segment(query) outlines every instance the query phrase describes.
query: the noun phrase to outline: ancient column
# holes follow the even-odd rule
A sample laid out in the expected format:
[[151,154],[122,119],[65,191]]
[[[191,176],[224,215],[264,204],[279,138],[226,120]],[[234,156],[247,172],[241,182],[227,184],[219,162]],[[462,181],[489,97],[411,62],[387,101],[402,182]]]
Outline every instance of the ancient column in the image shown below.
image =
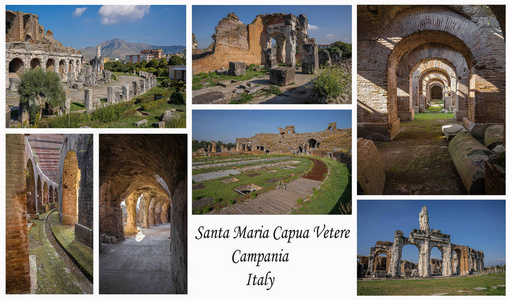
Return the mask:
[[116,102],[115,95],[115,91],[113,86],[108,86],[107,89],[107,103],[110,104],[114,104]]
[[447,244],[446,247],[443,247],[443,254],[442,261],[443,263],[442,276],[451,276],[453,275],[452,256],[452,249],[451,244]]
[[430,273],[430,243],[429,239],[427,239],[423,241],[425,242],[420,243],[419,248],[419,261],[418,265],[419,273],[420,277],[429,277]]
[[145,93],[145,81],[142,79],[139,80],[140,84],[140,93],[143,94]]
[[128,83],[124,83],[122,86],[122,92],[124,101],[129,101],[130,97],[129,90],[129,85]]
[[394,241],[391,250],[391,257],[389,275],[392,277],[400,277],[401,275],[401,262],[403,243],[403,232],[399,230],[396,230],[394,236]]
[[137,81],[132,81],[133,94],[135,97],[138,93]]
[[92,101],[93,95],[93,90],[91,89],[85,89],[84,92],[84,99],[86,111],[89,112],[93,110],[93,105]]

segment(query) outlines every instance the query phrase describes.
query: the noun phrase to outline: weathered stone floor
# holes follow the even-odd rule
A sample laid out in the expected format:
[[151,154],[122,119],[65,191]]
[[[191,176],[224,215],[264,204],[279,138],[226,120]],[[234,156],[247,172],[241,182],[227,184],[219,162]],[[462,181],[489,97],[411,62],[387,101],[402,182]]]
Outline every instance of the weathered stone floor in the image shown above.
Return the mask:
[[401,122],[401,131],[393,141],[387,142],[375,142],[385,164],[386,182],[384,191],[385,195],[463,195],[467,193],[458,174],[448,151],[446,138],[442,135],[441,126],[451,123],[460,123],[453,119],[453,114],[446,114],[438,112],[442,109],[438,106],[431,106],[427,113],[415,114],[415,119],[410,122]]
[[172,292],[170,238],[170,224],[163,224],[154,226],[148,229],[141,228],[143,234],[136,236],[130,236],[116,244],[101,244],[100,255],[100,270],[99,291],[103,294],[163,294]]
[[33,226],[29,236],[29,248],[31,264],[31,277],[36,280],[32,280],[32,293],[39,294],[90,294],[93,292],[92,285],[84,276],[81,272],[58,246],[50,232],[50,224],[49,219],[47,223],[48,214],[41,214],[38,220],[33,220],[36,226]]

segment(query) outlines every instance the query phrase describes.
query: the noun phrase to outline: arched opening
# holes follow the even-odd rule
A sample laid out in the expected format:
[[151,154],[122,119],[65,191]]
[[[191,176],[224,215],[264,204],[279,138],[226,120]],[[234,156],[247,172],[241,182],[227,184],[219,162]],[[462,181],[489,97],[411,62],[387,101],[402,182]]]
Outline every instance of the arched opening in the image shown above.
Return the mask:
[[461,264],[460,260],[461,256],[461,252],[460,249],[454,249],[453,252],[452,262],[452,266],[453,274],[456,275],[461,275]]
[[420,276],[419,267],[419,250],[417,246],[413,244],[407,244],[402,248],[401,271],[401,276],[407,278],[418,277]]
[[63,168],[62,189],[62,200],[61,223],[64,225],[72,225],[78,222],[78,200],[80,184],[81,172],[78,165],[78,161],[76,153],[73,151],[69,151],[66,155]]
[[19,76],[22,74],[24,65],[22,60],[18,58],[14,58],[9,64],[9,73],[13,73]]
[[286,63],[286,41],[285,36],[281,33],[280,32],[276,32],[276,33],[271,34],[268,39],[270,43],[269,47],[275,49],[276,55],[276,60],[278,64],[282,63]]
[[374,259],[374,277],[385,277],[388,275],[390,262],[389,259],[388,255],[385,253],[380,253],[376,255]]
[[46,181],[45,181],[43,185],[43,205],[48,204],[49,202],[49,198],[48,200],[49,194],[48,185]]
[[51,58],[47,60],[46,67],[46,71],[54,71],[55,67],[55,63],[54,59],[51,59]]
[[435,85],[431,87],[431,98],[434,100],[443,100],[443,91],[442,87],[438,85]]
[[437,247],[433,247],[431,250],[430,259],[430,276],[441,276],[443,272],[443,254],[441,250]]
[[24,40],[26,42],[31,42],[32,40],[32,39],[31,35],[27,34],[26,33]]
[[37,180],[37,213],[42,212],[42,188],[40,175],[38,175]]
[[59,65],[59,73],[61,78],[63,78],[65,70],[65,62],[64,60],[60,60]]
[[37,58],[35,58],[31,60],[30,65],[31,69],[35,69],[40,67],[41,65],[41,63],[39,59]]
[[318,148],[318,144],[316,140],[314,139],[309,139],[307,143],[308,145],[308,149],[311,150],[315,150],[315,148]]
[[53,196],[54,198],[53,193],[53,186],[50,186],[49,189],[48,203],[53,203],[54,201]]
[[26,182],[27,204],[27,212],[29,215],[32,214],[36,214],[36,188],[35,181],[34,168],[31,160],[29,159],[28,159],[25,172]]

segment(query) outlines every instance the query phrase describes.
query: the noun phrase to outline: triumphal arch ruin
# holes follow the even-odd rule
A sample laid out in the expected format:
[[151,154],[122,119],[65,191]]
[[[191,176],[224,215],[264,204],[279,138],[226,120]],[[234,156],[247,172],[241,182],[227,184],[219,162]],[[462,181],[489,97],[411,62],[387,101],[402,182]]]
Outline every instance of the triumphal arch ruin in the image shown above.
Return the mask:
[[302,14],[298,16],[292,14],[276,13],[256,16],[252,23],[246,25],[233,13],[229,13],[227,17],[223,18],[215,28],[215,33],[212,37],[214,41],[205,51],[193,50],[193,74],[204,73],[214,70],[229,67],[229,62],[244,62],[248,65],[253,64],[273,67],[279,63],[284,63],[288,67],[294,67],[305,54],[304,44],[309,43],[308,28],[308,18]]
[[[442,233],[440,230],[430,229],[427,207],[423,206],[419,216],[420,229],[414,229],[410,232],[409,237],[404,237],[403,232],[399,230],[395,230],[394,241],[377,241],[375,247],[370,247],[370,255],[368,257],[358,257],[359,261],[358,264],[363,264],[365,269],[363,276],[370,277],[428,277],[434,274],[443,276],[466,275],[484,270],[484,255],[483,251],[478,251],[466,246],[452,244],[450,240],[450,235]],[[419,258],[418,265],[408,262],[402,259],[402,250],[405,245],[413,245],[417,247],[419,251]],[[436,246],[441,252],[442,259],[438,261],[431,258],[431,250]],[[439,269],[433,273],[434,268]],[[379,256],[384,254],[386,257]]]

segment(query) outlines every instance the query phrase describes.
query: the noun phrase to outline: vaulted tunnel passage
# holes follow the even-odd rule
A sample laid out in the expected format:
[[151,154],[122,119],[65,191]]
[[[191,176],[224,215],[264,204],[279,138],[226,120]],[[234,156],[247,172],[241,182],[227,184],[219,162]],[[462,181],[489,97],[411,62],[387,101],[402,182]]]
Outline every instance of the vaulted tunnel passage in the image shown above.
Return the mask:
[[[484,142],[489,127],[500,128],[502,137],[505,118],[505,48],[504,23],[498,22],[502,18],[493,13],[498,7],[476,5],[466,6],[367,6],[359,5],[358,11],[358,137],[373,141],[385,164],[384,171],[386,178],[378,178],[393,183],[384,185],[384,194],[500,194],[504,186],[504,175],[496,172],[494,176],[499,178],[496,183],[491,182],[485,183],[485,169],[492,171],[495,157],[504,152],[504,147],[491,152],[494,147]],[[462,151],[469,151],[469,147],[459,148],[448,144],[460,132],[470,134],[473,142],[487,150],[485,156],[468,168],[474,169],[480,166],[480,178],[475,179],[461,169],[466,163],[456,159],[463,156]],[[460,131],[445,131],[444,127],[464,128]],[[473,188],[475,180],[479,180],[479,187]],[[503,137],[498,144],[503,144]]]
[[187,288],[186,276],[187,272],[186,205],[186,135],[100,135],[100,142],[100,282],[100,293],[107,294],[117,293],[134,294],[186,293]]

